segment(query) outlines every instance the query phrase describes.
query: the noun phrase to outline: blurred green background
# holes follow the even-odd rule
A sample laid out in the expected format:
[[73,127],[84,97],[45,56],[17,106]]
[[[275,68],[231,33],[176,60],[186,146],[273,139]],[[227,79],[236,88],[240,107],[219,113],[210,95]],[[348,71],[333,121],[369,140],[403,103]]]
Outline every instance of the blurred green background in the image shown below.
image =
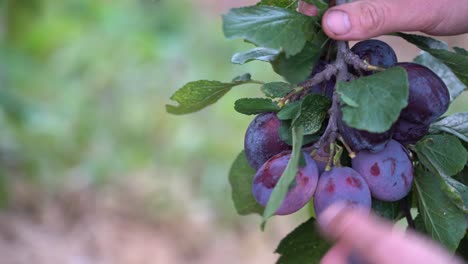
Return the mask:
[[[251,117],[240,115],[233,110],[234,101],[240,97],[258,96],[259,92],[254,85],[237,87],[215,105],[195,114],[184,116],[171,116],[164,111],[172,93],[188,81],[202,79],[228,81],[238,75],[249,72],[257,79],[267,81],[279,80],[267,64],[255,62],[242,66],[234,66],[229,63],[232,53],[248,49],[249,45],[239,41],[228,41],[223,38],[220,14],[230,7],[252,4],[256,1],[122,0],[0,0],[0,187],[1,201],[7,208],[13,205],[17,182],[31,186],[34,190],[52,197],[68,190],[91,189],[97,191],[112,189],[119,194],[120,186],[131,187],[134,193],[145,195],[137,207],[156,218],[169,220],[188,213],[213,215],[218,223],[231,225],[247,219],[236,216],[231,200],[227,174],[231,163],[243,146],[243,136]],[[466,110],[466,96],[458,100],[451,112]],[[417,49],[405,48],[401,56],[407,60],[417,53]],[[258,232],[258,218],[248,218]]]

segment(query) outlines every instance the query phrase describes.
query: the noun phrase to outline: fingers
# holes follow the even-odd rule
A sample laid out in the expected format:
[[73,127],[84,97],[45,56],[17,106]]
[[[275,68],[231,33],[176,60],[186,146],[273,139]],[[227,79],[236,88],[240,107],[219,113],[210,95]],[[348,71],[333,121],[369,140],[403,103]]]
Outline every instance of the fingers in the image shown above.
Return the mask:
[[298,8],[297,7],[298,11],[299,12],[305,15],[310,16],[315,16],[319,13],[318,12],[317,8],[313,5],[307,3],[303,1],[299,1]]
[[322,229],[325,234],[336,241],[343,248],[352,248],[365,260],[371,263],[380,263],[384,264],[397,263],[403,264],[410,263],[461,263],[444,250],[432,242],[425,239],[414,233],[410,232],[405,233],[394,229],[392,225],[374,216],[362,211],[345,208],[339,205],[337,206],[332,206],[321,215],[319,221],[322,225]]
[[346,256],[347,256],[349,251],[347,247],[344,243],[339,243],[339,242],[333,246],[326,254],[321,260],[320,264],[348,264]]
[[[468,33],[468,4],[467,0],[449,0],[445,1],[435,0],[362,0],[334,7],[328,10],[323,17],[322,23],[325,33],[334,39],[341,40],[355,40],[366,39],[393,32],[400,31],[420,31],[434,35],[451,35],[464,33]],[[301,1],[298,10],[307,15],[316,15],[316,12],[309,11],[311,7]]]

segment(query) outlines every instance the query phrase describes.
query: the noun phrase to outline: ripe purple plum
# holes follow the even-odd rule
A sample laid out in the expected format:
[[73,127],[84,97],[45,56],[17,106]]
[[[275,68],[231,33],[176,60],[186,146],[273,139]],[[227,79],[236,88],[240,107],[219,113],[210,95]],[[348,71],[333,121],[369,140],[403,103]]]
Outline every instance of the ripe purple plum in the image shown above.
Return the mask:
[[[314,193],[316,188],[319,176],[317,166],[314,160],[304,152],[304,157],[306,165],[299,168],[295,180],[291,186],[283,201],[275,214],[280,215],[285,215],[293,213],[301,209],[310,200]],[[291,155],[291,151],[285,151],[272,157],[260,167],[253,179],[252,190],[254,197],[259,204],[265,207],[269,200],[273,190],[283,173],[290,159]]]
[[402,110],[400,117],[408,121],[419,124],[429,125],[448,110],[450,102],[450,96],[447,88],[444,82],[432,71],[427,67],[414,63],[398,63],[397,66],[403,67],[406,71],[408,75],[409,87],[409,93],[408,106]]
[[413,167],[407,151],[401,144],[394,140],[391,140],[383,151],[376,153],[372,153],[364,151],[357,153],[356,157],[352,161],[352,167],[362,175],[368,185],[373,197],[383,201],[396,201],[405,197],[410,191],[413,179]]
[[[397,57],[393,49],[386,43],[382,41],[373,39],[357,42],[350,50],[357,55],[363,60],[367,61],[370,65],[386,68],[393,67],[397,62]],[[362,75],[370,75],[374,72],[370,71],[364,71]]]
[[399,119],[394,127],[393,139],[404,145],[411,144],[415,143],[421,139],[428,133],[429,129],[429,125],[419,124],[408,121],[404,119]]
[[281,120],[278,119],[275,113],[264,113],[256,116],[250,124],[246,132],[244,142],[244,146],[247,159],[252,168],[257,170],[271,157],[283,151],[291,149],[291,147],[283,141],[281,139],[278,131],[281,125]]
[[303,148],[304,152],[311,156],[312,158],[316,163],[318,168],[319,174],[320,175],[324,172],[330,156],[329,152],[330,152],[329,148],[329,144],[326,144],[320,148],[319,148],[315,151],[314,155],[311,155],[311,154],[315,147],[317,143],[314,143],[311,147]]
[[320,178],[317,187],[314,198],[314,206],[317,217],[328,207],[334,203],[339,202],[344,202],[351,206],[356,207],[358,206],[370,211],[371,205],[371,195],[368,187],[365,181],[358,172],[348,167],[335,167],[328,171],[323,173]]
[[356,152],[360,151],[365,150],[373,152],[378,152],[384,149],[386,145],[390,140],[393,134],[393,127],[387,131],[382,133],[374,133],[366,131],[353,128],[349,126],[342,120],[340,115],[337,121],[338,130],[347,144],[351,147],[352,150]]

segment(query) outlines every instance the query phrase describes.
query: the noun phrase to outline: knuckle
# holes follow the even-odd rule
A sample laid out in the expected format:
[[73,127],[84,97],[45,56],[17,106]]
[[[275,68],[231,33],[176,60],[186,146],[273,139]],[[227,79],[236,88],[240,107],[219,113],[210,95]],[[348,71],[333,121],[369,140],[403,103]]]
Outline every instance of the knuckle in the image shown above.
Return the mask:
[[370,2],[363,2],[361,6],[361,15],[359,21],[362,29],[368,33],[379,31],[383,27],[385,23],[387,10],[385,6],[379,0],[379,4],[375,3],[368,1]]

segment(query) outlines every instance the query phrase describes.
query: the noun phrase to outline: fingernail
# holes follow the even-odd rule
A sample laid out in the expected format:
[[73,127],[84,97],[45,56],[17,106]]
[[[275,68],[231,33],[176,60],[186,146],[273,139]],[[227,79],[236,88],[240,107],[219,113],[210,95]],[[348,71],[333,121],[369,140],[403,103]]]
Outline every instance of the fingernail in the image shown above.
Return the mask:
[[318,222],[322,230],[326,232],[329,228],[329,226],[338,215],[347,207],[346,203],[336,203],[327,208],[318,218]]
[[337,10],[333,10],[328,13],[326,17],[326,23],[328,27],[328,29],[334,33],[336,35],[342,35],[348,33],[351,29],[351,23],[348,14],[342,11]]

